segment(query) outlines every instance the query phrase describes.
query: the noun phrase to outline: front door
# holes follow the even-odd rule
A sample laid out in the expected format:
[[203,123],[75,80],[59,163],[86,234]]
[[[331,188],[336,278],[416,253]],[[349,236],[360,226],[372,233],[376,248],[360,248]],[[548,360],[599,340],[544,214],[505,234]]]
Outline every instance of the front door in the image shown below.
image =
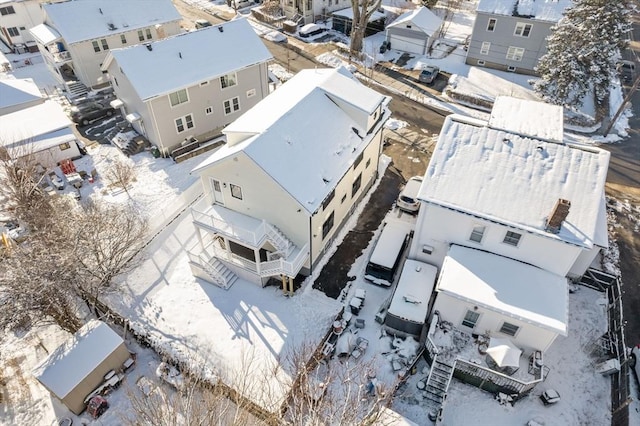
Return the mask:
[[223,195],[222,193],[220,180],[212,179],[213,194],[214,198],[214,203],[224,205]]

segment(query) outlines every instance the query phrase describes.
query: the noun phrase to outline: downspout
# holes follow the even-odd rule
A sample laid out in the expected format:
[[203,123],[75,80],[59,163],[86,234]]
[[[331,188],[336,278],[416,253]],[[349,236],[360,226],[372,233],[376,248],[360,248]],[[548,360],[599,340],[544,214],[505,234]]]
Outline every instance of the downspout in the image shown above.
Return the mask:
[[162,156],[166,158],[165,156],[163,143],[162,138],[158,129],[156,117],[154,112],[152,103],[154,102],[152,101],[159,98],[154,98],[147,101],[143,101],[143,102],[148,103],[148,107],[151,114],[151,117],[153,125],[154,133],[155,133],[154,137],[157,137],[157,139],[160,145],[160,147],[158,147],[161,151],[163,155]]
[[312,259],[313,258],[312,243],[312,219],[313,215],[309,215],[309,249],[310,255],[309,253],[310,269],[310,277],[313,273],[313,265],[314,263]]

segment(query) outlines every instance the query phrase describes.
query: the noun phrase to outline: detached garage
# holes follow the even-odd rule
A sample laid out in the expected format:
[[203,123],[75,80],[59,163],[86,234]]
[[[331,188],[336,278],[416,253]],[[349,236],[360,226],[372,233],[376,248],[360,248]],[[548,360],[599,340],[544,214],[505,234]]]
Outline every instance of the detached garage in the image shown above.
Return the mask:
[[439,34],[443,21],[426,7],[421,7],[412,11],[405,13],[400,16],[393,22],[387,26],[386,35],[386,41],[390,43],[390,48],[396,50],[419,55],[425,55]]
[[92,320],[84,326],[71,338],[53,352],[34,369],[33,373],[37,380],[74,413],[78,415],[85,409],[84,398],[104,381],[104,377],[109,371],[122,369],[123,363],[131,356],[123,341],[107,324],[97,320]]

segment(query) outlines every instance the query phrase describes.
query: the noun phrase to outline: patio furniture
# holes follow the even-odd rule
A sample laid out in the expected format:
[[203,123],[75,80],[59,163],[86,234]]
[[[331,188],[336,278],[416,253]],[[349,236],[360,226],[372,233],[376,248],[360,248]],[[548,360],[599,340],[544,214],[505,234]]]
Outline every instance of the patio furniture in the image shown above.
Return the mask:
[[351,313],[355,315],[358,315],[362,306],[362,300],[358,298],[354,297],[350,300],[349,306],[350,306]]
[[358,337],[356,340],[356,346],[350,355],[356,359],[359,359],[366,350],[368,347],[369,341],[366,339],[362,337]]
[[364,329],[365,327],[365,320],[360,318],[357,318],[355,322],[355,327],[359,329]]

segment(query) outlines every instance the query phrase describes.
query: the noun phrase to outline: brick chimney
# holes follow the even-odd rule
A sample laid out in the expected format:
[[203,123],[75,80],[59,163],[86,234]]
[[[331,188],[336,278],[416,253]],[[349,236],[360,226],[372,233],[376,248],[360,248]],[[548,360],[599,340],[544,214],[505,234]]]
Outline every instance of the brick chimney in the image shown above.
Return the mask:
[[546,229],[547,231],[555,234],[559,233],[562,223],[566,218],[568,216],[571,203],[569,200],[562,199],[558,199],[548,220]]

